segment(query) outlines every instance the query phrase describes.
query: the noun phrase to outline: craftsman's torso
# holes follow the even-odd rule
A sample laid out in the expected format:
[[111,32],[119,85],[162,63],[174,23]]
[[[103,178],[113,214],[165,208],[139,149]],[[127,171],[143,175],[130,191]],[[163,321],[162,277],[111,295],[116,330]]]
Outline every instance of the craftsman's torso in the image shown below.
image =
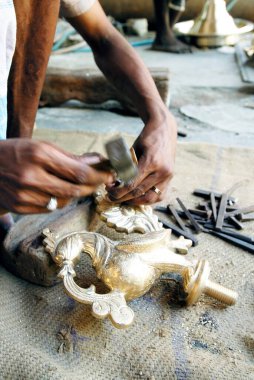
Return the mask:
[[[12,60],[15,48],[16,40],[16,18],[13,0],[0,0],[0,140],[6,139],[7,117],[7,83]],[[74,17],[79,15],[88,11],[95,2],[95,0],[61,0],[61,5],[60,14],[64,17]]]

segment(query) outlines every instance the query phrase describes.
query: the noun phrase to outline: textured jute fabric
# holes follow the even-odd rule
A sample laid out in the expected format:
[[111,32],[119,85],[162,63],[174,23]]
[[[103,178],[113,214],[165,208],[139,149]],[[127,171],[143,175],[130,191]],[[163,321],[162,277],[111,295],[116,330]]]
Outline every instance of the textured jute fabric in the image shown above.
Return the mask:
[[[211,278],[237,291],[240,295],[237,304],[232,307],[225,307],[203,295],[196,305],[187,308],[177,304],[177,290],[175,285],[164,280],[159,283],[146,295],[129,303],[136,315],[134,325],[125,330],[116,330],[108,320],[100,321],[91,316],[89,306],[80,304],[69,298],[64,292],[61,284],[51,288],[45,288],[34,285],[13,276],[0,266],[0,287],[1,301],[0,324],[0,379],[54,380],[59,379],[98,379],[113,380],[128,379],[192,379],[254,379],[254,350],[253,309],[254,272],[254,260],[251,254],[211,236],[199,234],[199,246],[191,249],[188,255],[189,259],[207,258],[211,266]],[[238,181],[247,179],[246,184],[236,192],[240,205],[253,204],[254,182],[254,150],[225,149],[206,144],[179,144],[175,177],[172,183],[169,197],[171,201],[178,195],[189,207],[194,205],[200,200],[191,195],[193,189],[198,187],[223,191]],[[37,131],[37,137],[52,140],[70,150],[75,147],[76,152],[91,151],[102,151],[104,136],[46,131]],[[99,283],[95,278],[93,271],[88,264],[81,282],[85,287],[93,281],[97,287]],[[246,229],[243,233],[254,234],[254,222],[245,223]],[[133,141],[133,137],[128,137],[129,144]]]

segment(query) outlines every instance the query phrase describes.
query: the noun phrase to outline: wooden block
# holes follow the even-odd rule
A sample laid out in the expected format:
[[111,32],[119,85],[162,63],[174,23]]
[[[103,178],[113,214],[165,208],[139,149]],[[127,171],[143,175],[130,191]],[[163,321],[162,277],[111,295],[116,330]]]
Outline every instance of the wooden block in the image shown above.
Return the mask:
[[16,223],[7,236],[4,243],[4,251],[0,254],[1,263],[11,272],[15,275],[33,283],[45,286],[52,286],[58,282],[57,274],[60,270],[53,261],[48,253],[45,252],[42,242],[43,239],[41,233],[44,228],[48,227],[52,232],[56,232],[61,235],[70,232],[87,229],[90,221],[90,204],[86,203],[79,205],[73,204],[61,210],[57,210],[48,214],[24,216]]
[[[120,102],[123,108],[132,112],[137,112],[135,105],[127,98],[123,92],[116,90],[99,70],[95,68],[85,68],[81,70],[70,70],[59,68],[56,69],[50,68],[47,72],[45,81],[41,97],[41,104],[47,106],[56,106],[61,104],[68,100],[75,99],[90,104],[100,104],[109,100],[115,100]],[[168,68],[152,68],[150,71],[164,104],[169,105],[169,72]]]

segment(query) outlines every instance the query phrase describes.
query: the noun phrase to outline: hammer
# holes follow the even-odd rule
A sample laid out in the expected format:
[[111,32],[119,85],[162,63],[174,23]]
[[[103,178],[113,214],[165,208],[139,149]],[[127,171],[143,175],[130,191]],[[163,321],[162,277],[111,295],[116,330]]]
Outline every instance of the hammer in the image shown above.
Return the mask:
[[106,170],[115,171],[118,179],[122,181],[123,183],[127,183],[133,179],[138,173],[137,163],[138,163],[135,152],[133,148],[129,149],[129,148],[125,140],[121,136],[113,139],[109,141],[105,144],[105,148],[108,156],[108,160],[101,161],[100,163],[92,165],[92,167],[98,170]]

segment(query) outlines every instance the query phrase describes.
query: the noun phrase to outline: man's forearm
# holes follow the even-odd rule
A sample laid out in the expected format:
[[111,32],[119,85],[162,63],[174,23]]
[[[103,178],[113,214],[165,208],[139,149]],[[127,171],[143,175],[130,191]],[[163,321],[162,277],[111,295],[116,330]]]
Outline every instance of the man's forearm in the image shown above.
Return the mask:
[[136,52],[120,34],[110,23],[97,2],[90,11],[82,15],[68,20],[77,30],[91,46],[97,64],[101,70],[109,80],[120,92],[130,99],[137,109],[140,116],[145,123],[152,118],[163,119],[167,113],[167,110],[161,99],[153,80],[149,72]]
[[117,33],[114,33],[109,39],[105,38],[102,45],[94,48],[94,54],[97,65],[114,86],[123,94],[127,96],[135,105],[141,118],[146,124],[148,120],[163,120],[166,116],[167,110],[161,99],[153,80],[149,72],[140,58],[134,50],[129,45],[122,36]]
[[165,196],[169,182],[173,174],[176,140],[176,122],[161,99],[150,73],[136,53],[119,33],[110,24],[97,0],[89,11],[68,20],[80,33],[92,48],[96,62],[105,75],[110,81],[122,94],[130,99],[136,108],[145,125],[141,133],[134,142],[134,147],[138,160],[138,174],[134,180],[122,187],[110,186],[107,189],[113,201],[127,202],[137,205],[143,205],[158,202]]
[[18,0],[14,0],[17,22],[17,43],[8,84],[8,120],[7,137],[31,137],[41,92],[44,81],[46,70],[54,36],[56,24],[59,12],[59,4],[60,0],[45,0],[41,1],[33,0],[22,1]]

